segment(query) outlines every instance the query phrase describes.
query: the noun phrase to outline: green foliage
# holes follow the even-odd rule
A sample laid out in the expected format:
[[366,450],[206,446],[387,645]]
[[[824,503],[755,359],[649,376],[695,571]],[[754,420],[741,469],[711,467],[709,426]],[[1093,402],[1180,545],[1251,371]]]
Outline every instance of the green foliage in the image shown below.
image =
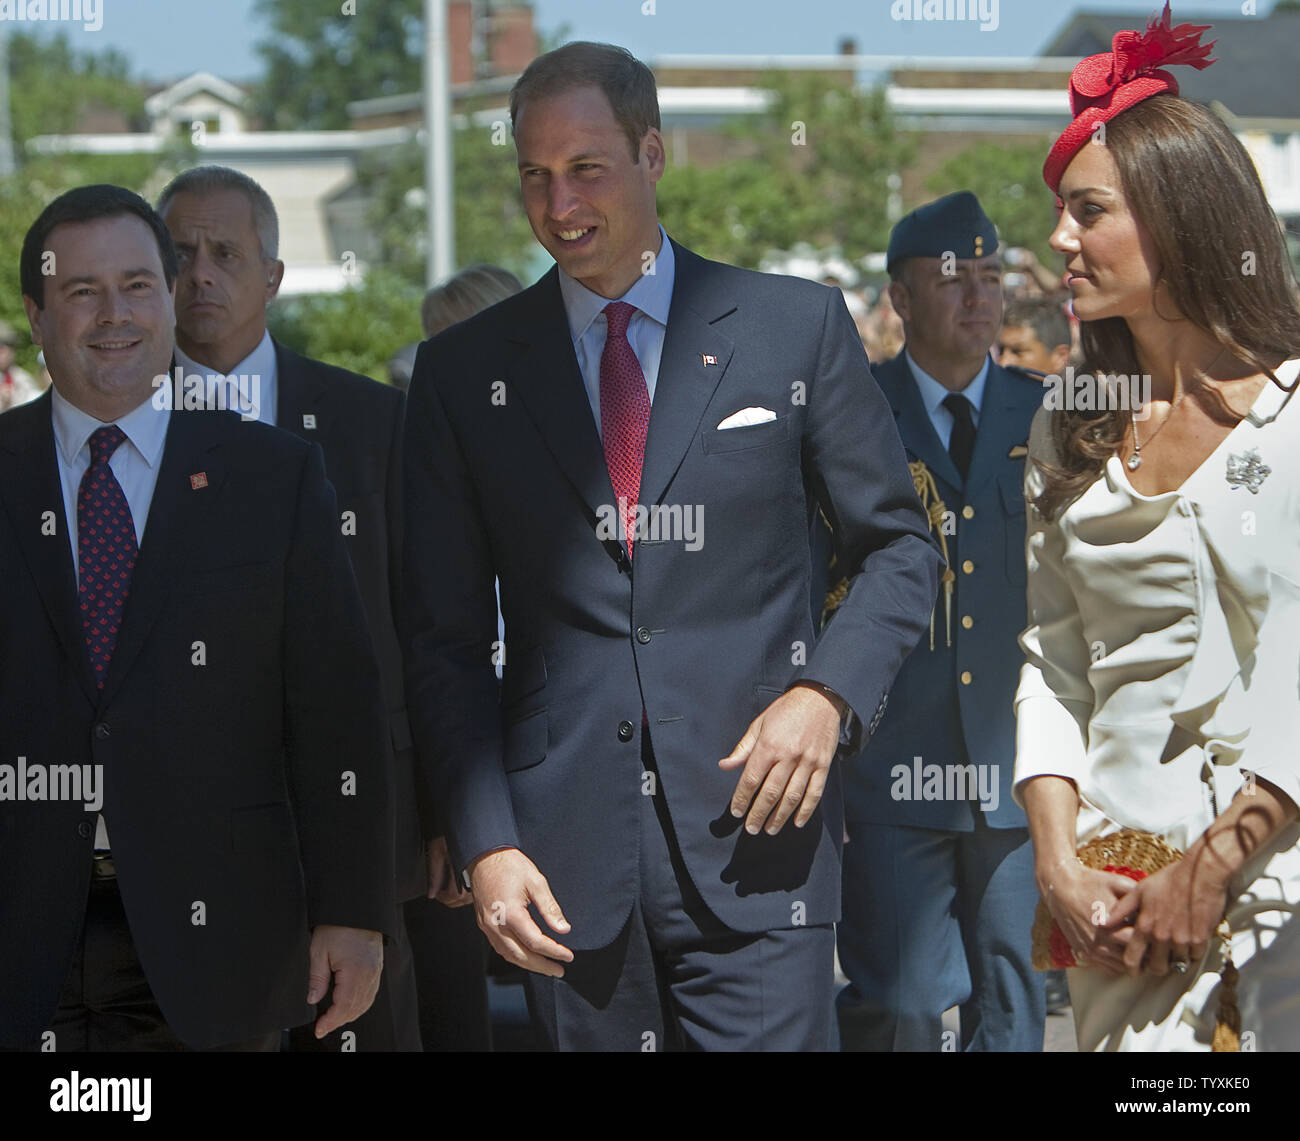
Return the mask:
[[140,86],[130,79],[126,58],[112,48],[96,54],[74,51],[63,32],[52,38],[19,32],[9,35],[11,126],[16,152],[26,140],[38,135],[72,133],[84,112],[97,107],[122,111],[133,126],[142,125],[144,117],[144,93]]
[[421,90],[423,0],[356,0],[352,14],[345,14],[343,3],[318,0],[258,0],[256,12],[269,26],[272,34],[256,46],[266,67],[252,103],[268,129],[342,129],[348,127],[347,102]]
[[367,273],[362,284],[335,294],[308,295],[275,301],[267,317],[272,335],[302,354],[387,382],[386,362],[399,347],[423,339],[418,310],[424,292],[391,272],[376,268]]
[[811,72],[773,75],[769,87],[774,99],[761,117],[739,123],[728,133],[747,147],[750,155],[710,167],[670,167],[659,187],[660,216],[672,236],[705,255],[754,268],[766,253],[805,243],[820,249],[836,247],[851,261],[886,246],[890,225],[887,212],[890,178],[911,162],[915,141],[895,128],[882,89],[852,90],[833,78]]
[[982,142],[964,149],[943,165],[925,184],[937,197],[959,190],[971,190],[997,227],[1003,246],[1026,247],[1033,250],[1043,265],[1055,265],[1059,257],[1050,250],[1048,240],[1056,224],[1055,197],[1042,180],[1042,165],[1050,143],[1032,142],[1011,146]]

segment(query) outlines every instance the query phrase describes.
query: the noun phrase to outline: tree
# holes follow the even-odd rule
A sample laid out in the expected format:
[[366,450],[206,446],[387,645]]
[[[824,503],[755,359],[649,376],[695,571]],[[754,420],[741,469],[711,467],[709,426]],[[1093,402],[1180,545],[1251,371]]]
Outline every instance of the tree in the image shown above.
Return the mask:
[[746,146],[750,155],[710,167],[686,166],[669,169],[659,188],[660,211],[665,227],[678,239],[708,256],[754,268],[767,253],[807,243],[818,249],[837,248],[843,257],[854,261],[887,245],[890,223],[887,212],[890,178],[910,162],[916,145],[910,136],[896,130],[882,89],[857,90],[834,78],[818,74],[778,73],[770,80],[771,103],[758,119],[738,123],[726,133]]
[[268,326],[273,336],[308,356],[387,382],[386,361],[401,346],[423,339],[418,313],[423,291],[384,269],[372,269],[361,284],[334,294],[307,295],[275,301],[268,315]]
[[1031,248],[1044,265],[1055,265],[1058,259],[1047,243],[1056,223],[1055,197],[1042,180],[1042,164],[1050,144],[1038,141],[1012,146],[983,142],[971,145],[947,161],[927,181],[927,187],[938,197],[961,189],[973,192],[998,229],[1002,246]]
[[256,46],[266,66],[253,100],[254,109],[269,129],[342,129],[348,126],[347,102],[357,99],[420,91],[423,54],[423,0],[354,0],[350,3],[315,0],[258,0],[255,11],[269,22],[271,35]]

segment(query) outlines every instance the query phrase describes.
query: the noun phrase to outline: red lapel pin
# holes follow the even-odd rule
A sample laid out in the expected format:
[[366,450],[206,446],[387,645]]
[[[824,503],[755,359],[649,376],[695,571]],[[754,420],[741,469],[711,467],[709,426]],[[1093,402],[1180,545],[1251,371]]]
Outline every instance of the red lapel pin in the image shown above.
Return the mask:
[[190,475],[190,482],[192,490],[197,490],[206,487],[209,483],[205,472],[200,472]]

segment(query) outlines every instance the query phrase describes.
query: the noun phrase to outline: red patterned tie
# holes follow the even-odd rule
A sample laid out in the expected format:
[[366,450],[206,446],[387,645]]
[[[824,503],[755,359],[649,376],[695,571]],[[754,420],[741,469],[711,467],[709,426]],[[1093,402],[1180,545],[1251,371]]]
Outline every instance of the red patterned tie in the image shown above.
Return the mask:
[[623,513],[629,559],[632,554],[636,505],[638,501],[651,404],[642,368],[627,338],[628,325],[637,308],[625,302],[612,302],[603,309],[607,319],[607,335],[600,365],[600,402],[602,442],[613,489]]
[[91,464],[80,483],[77,505],[79,584],[79,601],[87,650],[98,687],[102,688],[114,649],[138,551],[134,525],[126,497],[108,462],[126,436],[116,425],[97,429],[90,438]]

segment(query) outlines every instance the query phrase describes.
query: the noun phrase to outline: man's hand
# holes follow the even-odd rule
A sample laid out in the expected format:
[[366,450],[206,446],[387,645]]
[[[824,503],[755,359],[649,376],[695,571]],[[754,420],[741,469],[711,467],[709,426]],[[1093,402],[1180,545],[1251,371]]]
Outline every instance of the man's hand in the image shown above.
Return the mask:
[[383,965],[383,941],[380,932],[339,926],[321,925],[313,929],[309,952],[309,988],[307,1001],[312,1004],[320,1002],[333,978],[333,994],[331,1006],[317,1020],[314,1033],[318,1040],[335,1029],[358,1018],[368,1010],[377,992]]
[[472,902],[472,894],[464,889],[455,873],[445,836],[439,836],[429,841],[426,850],[428,878],[427,897],[438,901],[448,907],[457,908]]
[[469,873],[478,924],[497,953],[510,962],[534,972],[559,978],[564,976],[563,963],[572,962],[573,952],[546,936],[533,920],[527,909],[533,902],[553,931],[564,935],[571,929],[544,877],[533,863],[519,849],[511,848],[486,854],[469,866]]
[[730,770],[745,766],[731,800],[731,814],[739,818],[747,813],[746,829],[756,835],[766,822],[767,834],[776,835],[795,811],[794,826],[803,827],[811,817],[822,796],[832,758],[837,746],[845,705],[842,699],[833,699],[824,692],[807,686],[797,685],[774,701],[752,722],[730,755],[719,762],[719,767]]

